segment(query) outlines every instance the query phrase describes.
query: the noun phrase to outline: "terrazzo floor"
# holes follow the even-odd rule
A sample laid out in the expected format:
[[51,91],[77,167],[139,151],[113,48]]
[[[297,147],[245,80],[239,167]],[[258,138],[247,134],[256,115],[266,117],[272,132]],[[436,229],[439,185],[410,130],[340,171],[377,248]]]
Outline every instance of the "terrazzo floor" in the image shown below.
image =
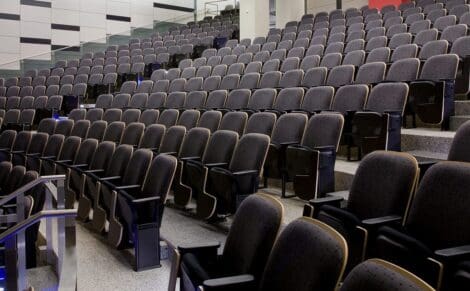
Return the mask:
[[[171,264],[169,260],[161,260],[162,267],[146,271],[136,272],[132,270],[132,255],[130,251],[117,250],[107,245],[105,238],[92,230],[87,224],[77,222],[78,290],[96,291],[121,290],[167,290]],[[173,245],[178,245],[184,243],[194,244],[217,241],[224,243],[230,221],[220,225],[214,226],[189,216],[182,211],[168,206],[165,210],[161,231],[161,235]],[[284,225],[301,216],[304,202],[296,198],[280,199],[280,191],[276,188],[260,189],[260,192],[269,194],[279,198],[284,206]],[[30,281],[36,290],[54,290],[55,282],[50,282],[56,280],[48,267],[42,267],[30,273]]]

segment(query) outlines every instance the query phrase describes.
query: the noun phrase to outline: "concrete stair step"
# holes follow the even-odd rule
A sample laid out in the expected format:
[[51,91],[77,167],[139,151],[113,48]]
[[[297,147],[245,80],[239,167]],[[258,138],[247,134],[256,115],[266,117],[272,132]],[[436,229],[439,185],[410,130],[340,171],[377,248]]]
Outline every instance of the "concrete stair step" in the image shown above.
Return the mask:
[[418,158],[425,158],[430,159],[443,160],[441,161],[447,160],[447,153],[440,153],[425,151],[416,150],[412,151],[406,152]]
[[470,100],[457,100],[454,102],[455,106],[455,115],[470,115]]
[[402,151],[406,152],[415,151],[420,151],[436,153],[447,154],[449,151],[455,132],[451,131],[441,131],[437,129],[421,128],[416,128],[414,129],[402,129],[401,142]]
[[470,120],[470,112],[469,115],[461,115],[451,116],[450,121],[450,130],[455,131],[465,122]]
[[51,266],[42,266],[35,268],[27,270],[28,282],[30,286],[34,288],[34,290],[57,290],[58,280],[57,276],[54,270]]

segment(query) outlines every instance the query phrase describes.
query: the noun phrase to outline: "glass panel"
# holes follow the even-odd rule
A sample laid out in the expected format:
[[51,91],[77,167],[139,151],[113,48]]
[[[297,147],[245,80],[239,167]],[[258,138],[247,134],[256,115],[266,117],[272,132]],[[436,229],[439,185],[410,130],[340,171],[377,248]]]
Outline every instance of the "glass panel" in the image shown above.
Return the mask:
[[98,39],[88,42],[82,43],[78,46],[65,47],[60,49],[50,51],[45,53],[41,53],[24,58],[17,59],[6,63],[0,64],[0,77],[6,78],[13,77],[17,77],[23,75],[26,71],[34,69],[40,70],[53,68],[57,61],[62,60],[80,59],[84,53],[104,52],[109,45],[119,45],[128,44],[131,38],[137,38],[141,39],[147,37],[151,38],[154,32],[159,32],[168,31],[170,27],[186,23],[194,20],[194,15],[186,16],[173,18],[161,21],[154,21],[154,23],[143,27],[133,28],[131,30],[108,36],[106,38]]

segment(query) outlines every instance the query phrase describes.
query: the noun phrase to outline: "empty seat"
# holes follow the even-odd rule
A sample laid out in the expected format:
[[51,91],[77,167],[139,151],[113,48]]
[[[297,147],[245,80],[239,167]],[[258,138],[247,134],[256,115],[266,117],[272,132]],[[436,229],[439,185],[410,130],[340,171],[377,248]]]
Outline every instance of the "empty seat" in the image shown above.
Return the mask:
[[[236,273],[215,272],[215,270],[238,270],[236,274],[252,274],[258,283],[268,258],[270,251],[274,244],[277,233],[280,227],[283,215],[282,205],[276,200],[266,195],[257,194],[249,197],[241,204],[237,213],[234,219],[233,225],[227,237],[227,242],[221,255],[217,255],[218,243],[209,249],[218,257],[217,262],[217,267],[212,269],[209,261],[209,257],[198,255],[203,248],[181,245],[177,248],[182,254],[182,260],[181,265],[176,266],[181,278],[188,278],[184,282],[181,280],[181,289],[191,290],[196,288],[211,279],[217,279],[222,280],[228,276],[232,276]],[[247,240],[243,237],[248,236],[248,229],[254,229],[258,237],[248,240],[252,243],[245,247],[245,243]],[[242,257],[252,263],[242,265],[237,262],[228,260],[231,257]],[[203,269],[204,275],[193,271],[197,269]],[[170,282],[170,284],[176,284],[176,282]]]
[[360,84],[373,84],[381,82],[385,79],[386,65],[385,63],[381,62],[374,62],[372,63],[368,63],[361,66],[358,71],[356,76],[355,83]]
[[[269,149],[263,173],[265,187],[267,184],[268,178],[273,178],[280,179],[285,181],[286,170],[285,165],[285,151],[288,145],[294,143],[298,143],[301,141],[303,133],[307,123],[307,118],[306,114],[296,113],[286,113],[288,114],[281,115],[276,122],[272,135],[271,143]],[[285,188],[283,187],[282,192],[285,193]],[[285,183],[283,183],[284,187]]]
[[[243,136],[238,143],[235,149],[229,165],[227,169],[217,167],[211,168],[208,174],[207,188],[206,189],[208,194],[202,193],[208,198],[202,199],[198,199],[198,203],[204,212],[218,214],[235,213],[238,206],[247,196],[257,191],[258,179],[265,160],[269,145],[270,139],[267,135],[251,133]],[[244,170],[244,177],[250,176],[249,178],[244,178],[242,182],[240,174]],[[214,208],[217,203],[217,209]]]
[[372,89],[366,104],[364,112],[355,112],[353,119],[352,136],[355,144],[359,147],[359,157],[372,151],[382,149],[399,151],[401,148],[401,127],[402,117],[406,103],[409,89],[407,83],[381,83]]
[[[403,267],[418,275],[435,288],[449,288],[452,282],[449,274],[456,266],[460,252],[455,252],[462,246],[469,244],[468,232],[465,231],[466,208],[469,202],[469,197],[465,192],[469,179],[468,164],[455,162],[442,162],[430,168],[424,176],[409,208],[406,220],[402,225],[392,229],[387,226],[380,228],[376,241],[377,256]],[[452,221],[452,227],[444,226],[446,221]],[[459,185],[459,187],[452,187],[452,185]],[[429,216],[429,212],[434,214]]]
[[201,116],[198,123],[198,127],[203,127],[208,129],[212,132],[211,133],[215,132],[218,128],[221,120],[222,118],[222,113],[219,111],[209,110],[211,111],[205,111]]
[[182,112],[178,120],[177,125],[183,126],[188,130],[189,130],[196,126],[198,122],[200,115],[200,111],[196,110],[189,109]]
[[295,194],[301,198],[306,200],[323,196],[327,193],[334,191],[334,171],[335,159],[344,123],[344,119],[342,115],[338,114],[317,114],[310,119],[307,126],[300,145],[292,145],[286,148],[286,174],[283,183],[293,181]]
[[415,275],[408,271],[398,266],[386,261],[379,259],[370,259],[355,267],[344,280],[340,290],[343,291],[357,290],[361,288],[369,290],[379,290],[379,288],[397,288],[406,291],[417,290],[430,291],[434,290],[431,286]]
[[168,128],[172,126],[176,125],[179,115],[179,111],[175,109],[169,109],[165,110],[161,113],[157,122],[159,124],[165,125]]
[[305,112],[309,114],[314,114],[315,112],[319,112],[325,110],[329,110],[331,106],[333,100],[335,89],[330,86],[319,86],[317,87],[313,87],[307,90],[305,94],[300,107],[300,111]]
[[[452,109],[453,96],[453,92],[443,89],[437,90],[437,88],[444,88],[454,81],[456,77],[458,64],[458,56],[453,54],[439,55],[430,57],[424,64],[421,71],[419,79],[428,81],[416,81],[410,84],[410,96],[412,96],[411,102],[416,113],[423,122],[427,123],[442,124],[442,128],[447,128]],[[440,70],[436,70],[437,66]]]

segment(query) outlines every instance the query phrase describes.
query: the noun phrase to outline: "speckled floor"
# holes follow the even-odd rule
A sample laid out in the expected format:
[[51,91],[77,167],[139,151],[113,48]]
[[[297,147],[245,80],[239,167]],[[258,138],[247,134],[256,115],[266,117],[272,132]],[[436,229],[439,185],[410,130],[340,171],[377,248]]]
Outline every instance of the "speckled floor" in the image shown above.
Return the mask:
[[[78,290],[96,291],[119,290],[167,290],[171,264],[169,260],[162,260],[162,267],[148,271],[136,272],[132,270],[132,255],[130,251],[121,251],[107,245],[105,238],[92,230],[87,224],[77,222],[78,286]],[[164,220],[162,224],[161,235],[175,246],[184,243],[198,243],[218,241],[224,243],[230,219],[227,223],[217,226],[211,225],[191,217],[179,210],[167,206],[164,213]],[[267,188],[259,191],[278,197],[285,207],[284,225],[301,216],[304,202],[296,198],[280,199],[280,191],[276,188]],[[43,267],[30,272],[30,281],[36,290],[52,290],[56,279],[48,267]]]

